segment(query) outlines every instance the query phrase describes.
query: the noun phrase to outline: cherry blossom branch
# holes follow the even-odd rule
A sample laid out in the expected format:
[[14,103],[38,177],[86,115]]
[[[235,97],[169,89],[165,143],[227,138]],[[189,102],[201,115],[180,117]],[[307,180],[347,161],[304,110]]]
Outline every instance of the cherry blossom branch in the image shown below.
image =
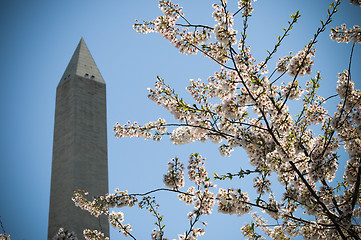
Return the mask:
[[[115,219],[115,220],[119,226],[120,226],[123,232],[129,236],[133,239],[136,240],[136,238],[128,231],[127,227],[126,227],[117,219]],[[119,232],[121,232],[120,230]]]
[[[326,22],[326,25],[322,23],[322,27],[318,29],[317,33],[315,34],[314,38],[310,43],[308,48],[306,51],[305,57],[302,62],[301,65],[302,66],[306,58],[306,57],[311,50],[311,46],[312,46],[317,42],[317,38],[319,34],[325,30],[325,26],[331,21],[331,17],[336,11],[336,7],[341,3],[338,1],[335,8],[333,10],[332,14],[329,14],[329,17]],[[337,224],[335,221],[334,216],[329,212],[327,208],[320,200],[313,190],[308,184],[306,181],[308,189],[315,195],[317,200],[320,201],[321,205],[328,214],[335,224]],[[258,107],[262,115],[267,127],[269,130],[269,132],[277,144],[280,145],[277,139],[274,135],[269,125],[266,117],[263,111],[263,110]],[[255,100],[253,96],[244,82],[241,75],[240,76],[239,71],[237,71],[238,74],[246,89],[253,100]],[[280,109],[282,109],[287,101],[288,98],[290,94],[290,90],[286,96],[286,98],[283,103]],[[340,229],[338,225],[336,225],[338,231],[340,235],[344,237],[342,230]],[[232,51],[230,51],[232,60],[234,64],[236,69],[237,69],[237,67],[234,60]],[[301,69],[302,68],[299,68],[294,79],[292,83],[293,84],[297,77]],[[298,171],[298,170],[291,160],[291,162],[290,162],[293,168]],[[304,179],[302,175],[302,174],[298,172],[300,176],[301,174],[303,181]]]
[[157,221],[155,224],[159,229],[158,233],[154,233],[161,236],[159,240],[162,240],[164,235],[164,231],[163,230],[165,227],[166,226],[162,224],[163,218],[163,216],[160,216],[158,212],[157,211],[158,206],[157,204],[155,208],[154,206],[155,202],[153,199],[151,202],[150,197],[144,197],[143,200],[145,200],[147,208],[149,208],[149,212],[153,213],[153,216],[156,217]]
[[174,25],[179,26],[186,27],[190,27],[199,28],[197,27],[206,28],[211,30],[215,30],[214,29],[213,27],[206,26],[208,25],[193,24],[187,23],[189,24],[182,24],[178,23]]
[[[310,224],[310,225],[315,224],[314,222],[304,219],[296,217],[292,215],[287,214],[283,214],[281,215],[285,218],[289,218],[303,223]],[[255,203],[249,202],[242,201],[245,203],[251,206],[261,208],[259,209],[266,210],[277,213],[278,211],[274,209],[265,207],[265,206],[260,205]],[[334,225],[322,223],[316,223],[325,227],[331,228],[335,226]]]
[[248,19],[248,14],[244,17],[243,24],[243,32],[241,34],[242,40],[241,38],[242,46],[241,51],[245,57],[244,52],[245,44],[247,36],[246,31],[248,27],[248,23],[247,25]]
[[[292,82],[292,86],[293,85],[297,78],[303,66],[308,55],[309,54],[310,54],[312,47],[316,44],[318,40],[317,39],[320,33],[324,32],[326,30],[326,26],[332,22],[332,16],[337,12],[337,8],[341,3],[342,2],[341,0],[337,0],[336,4],[332,3],[330,6],[332,7],[332,13],[328,8],[328,17],[325,23],[321,20],[321,27],[319,27],[314,35],[313,39],[310,42],[306,48],[306,51],[301,63],[296,73]],[[290,90],[286,95],[286,97],[282,104],[280,108],[280,110],[282,110],[286,103],[288,99],[291,92]]]
[[160,188],[156,189],[143,193],[128,194],[131,196],[146,196],[151,194],[154,193],[162,191],[175,192],[175,193],[184,194],[190,196],[194,196],[193,194],[189,194],[189,193],[174,189],[163,188]]
[[[220,62],[212,56],[202,49],[197,46],[193,44],[188,42],[191,46],[195,47],[197,50],[201,52],[208,57],[214,61],[219,65],[227,69],[232,70],[236,70],[232,68],[227,66]],[[205,44],[204,46],[206,46]]]
[[[345,110],[346,103],[348,99],[349,91],[350,91],[349,86],[351,79],[351,66],[353,53],[355,45],[355,43],[353,43],[351,50],[348,67],[348,73],[346,87],[346,91],[345,95],[346,95],[344,100],[343,105],[340,112],[340,118]],[[321,157],[324,155],[327,149],[331,142],[333,136],[335,132],[335,130],[331,130],[329,139],[328,140],[327,145],[326,143],[323,151],[321,155]],[[347,116],[345,116],[344,121],[347,119]],[[338,122],[337,124],[339,124]]]
[[246,7],[244,5],[243,7],[237,10],[233,15],[233,18],[235,16]]
[[180,13],[177,9],[173,8],[174,7],[170,4],[167,3],[169,2],[164,2],[166,3],[168,7],[172,8],[179,16],[180,17],[186,22],[190,25],[192,24],[183,16],[184,15]]
[[305,95],[304,100],[306,103],[303,104],[303,107],[300,114],[299,113],[297,120],[296,119],[296,124],[297,126],[300,121],[305,118],[303,118],[305,111],[306,111],[309,104],[312,104],[316,95],[316,89],[317,91],[319,84],[319,82],[321,79],[319,71],[316,75],[317,76],[313,79],[312,77],[310,84],[312,84],[310,88],[311,88],[311,92],[308,93],[308,96],[306,96]]
[[[146,192],[147,193],[130,194],[128,195],[137,196],[146,196],[156,192],[163,191],[173,192],[181,194],[184,194],[193,197],[197,195],[181,191],[172,189],[164,188],[159,188],[154,190]],[[251,206],[277,213],[278,211],[274,209],[263,206],[259,204],[240,200],[242,203],[247,204]],[[305,223],[310,224],[315,224],[311,221],[310,221],[287,214],[283,214],[284,217],[292,219]],[[333,225],[321,223],[317,223],[323,226],[330,227],[334,226]],[[216,198],[216,200],[219,200],[219,198]],[[194,225],[193,223],[192,227]]]
[[256,125],[243,122],[237,121],[229,121],[232,123],[236,123],[242,125],[248,126],[249,127],[253,127],[264,131],[268,131],[267,129]]
[[256,104],[257,108],[258,108],[262,115],[262,117],[267,127],[268,131],[271,135],[275,141],[279,145],[277,138],[274,135],[272,131],[272,129],[269,124],[266,116],[263,110],[257,104],[256,98],[255,98],[245,82],[241,74],[240,75],[240,71],[238,68],[233,55],[232,51],[230,51],[231,55],[231,58],[235,68],[238,76],[241,80],[242,83],[246,90],[248,94]]
[[[279,69],[276,67],[269,76],[268,79],[270,80],[277,71]],[[272,86],[274,82],[271,82],[270,86],[271,85]],[[284,70],[283,74],[286,73]]]
[[5,235],[6,233],[5,229],[1,220],[1,215],[0,218],[0,225],[2,230]]
[[319,106],[324,103],[333,98],[337,97],[339,95],[335,94],[333,95],[332,95],[326,98],[321,101],[320,100]]
[[[272,85],[285,75],[287,72],[288,71],[284,71],[281,75],[280,73],[280,77],[279,75],[275,80],[271,82],[271,86]],[[274,71],[275,71],[278,69],[276,68]],[[269,80],[271,78],[270,76]],[[272,74],[273,76],[273,73]]]
[[101,232],[103,232],[103,230],[101,224],[100,218],[99,216],[98,221],[99,227]]
[[355,207],[357,202],[357,201],[359,197],[360,190],[361,174],[361,164],[359,159],[359,166],[357,172],[357,177],[356,182],[354,186],[354,191],[352,195],[351,210],[352,212]]
[[185,238],[183,239],[188,239],[188,237],[192,231],[194,226],[195,226],[195,225],[199,220],[201,215],[202,215],[200,211],[200,210],[202,207],[204,195],[204,193],[201,199],[200,197],[200,205],[199,209],[195,210],[196,217],[195,215],[194,221],[193,218],[190,218],[190,226],[188,231],[186,231]]
[[[202,53],[210,58],[218,64],[228,69],[234,70],[232,69],[220,62],[212,56],[210,55],[205,51],[192,43],[187,41],[188,44],[195,48]],[[213,30],[213,28],[205,25],[194,25],[189,22],[178,10],[174,9],[175,11],[187,24],[184,25],[186,27],[197,27],[197,26]],[[182,26],[182,24],[175,24],[181,26]]]
[[294,14],[292,14],[291,19],[292,17],[292,22],[288,22],[289,24],[288,28],[282,28],[284,31],[284,33],[281,38],[280,36],[277,37],[278,41],[275,45],[275,46],[272,52],[267,51],[269,55],[266,58],[264,62],[259,68],[260,70],[264,67],[265,67],[267,63],[277,51],[278,47],[280,46],[282,41],[290,34],[288,34],[292,29],[294,24],[297,23],[298,19],[302,16],[298,13],[300,12],[298,11]]
[[214,134],[219,135],[225,138],[229,137],[231,138],[235,137],[234,136],[220,131],[218,130],[205,127],[197,125],[187,124],[189,123],[186,123],[182,124],[167,124],[163,126],[187,126],[191,127],[198,128],[202,129],[207,130],[214,133]]
[[[338,205],[336,200],[334,196],[332,196],[332,202],[335,208],[339,214],[342,214],[343,212],[339,207],[339,205]],[[325,179],[321,179],[321,183],[329,189],[330,189],[330,188]]]
[[229,173],[222,175],[218,175],[217,173],[213,173],[214,179],[217,180],[224,180],[228,178],[230,180],[232,180],[234,176],[235,177],[244,178],[244,175],[248,175],[254,173],[259,173],[262,171],[258,169],[252,170],[245,170],[241,169],[238,173],[232,174],[233,173]]
[[330,212],[326,205],[323,203],[315,192],[304,177],[303,176],[301,172],[300,172],[292,161],[289,161],[294,171],[295,171],[302,181],[306,186],[308,190],[311,194],[316,200],[319,205],[320,205],[327,216],[328,216],[335,226],[337,231],[341,237],[343,239],[347,239],[340,227],[340,226],[337,220],[337,216],[336,216]]

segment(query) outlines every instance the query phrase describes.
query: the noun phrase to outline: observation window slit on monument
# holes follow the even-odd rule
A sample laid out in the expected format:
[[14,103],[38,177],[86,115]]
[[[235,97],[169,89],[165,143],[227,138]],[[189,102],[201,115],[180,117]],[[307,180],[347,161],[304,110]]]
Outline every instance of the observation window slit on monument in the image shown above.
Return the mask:
[[64,81],[65,80],[70,77],[70,73],[68,76],[64,77]]

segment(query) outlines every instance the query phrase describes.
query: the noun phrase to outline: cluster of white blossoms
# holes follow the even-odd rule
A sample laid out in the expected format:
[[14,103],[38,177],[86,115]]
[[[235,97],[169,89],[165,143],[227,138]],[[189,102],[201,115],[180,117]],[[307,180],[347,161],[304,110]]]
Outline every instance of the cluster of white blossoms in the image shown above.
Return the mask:
[[331,33],[330,35],[331,39],[339,43],[348,43],[352,41],[352,42],[357,43],[361,43],[361,29],[358,25],[354,25],[353,28],[349,29],[346,28],[346,24],[342,24],[341,27],[331,28]]
[[306,74],[308,75],[311,74],[311,68],[314,62],[311,57],[315,57],[315,48],[308,46],[307,45],[304,49],[299,51],[296,55],[291,58],[288,65],[287,66],[287,71],[290,76],[295,77],[296,75],[303,76]]
[[279,62],[278,60],[277,66],[276,68],[279,73],[282,73],[287,72],[287,68],[288,64],[290,61],[292,57],[292,52],[289,52],[290,56],[280,57],[279,58]]
[[169,239],[163,236],[163,232],[161,230],[153,229],[152,233],[151,234],[151,239],[154,240],[167,240]]
[[118,207],[116,208],[127,207],[132,207],[136,204],[138,200],[133,196],[129,194],[128,195],[128,191],[120,191],[119,189],[115,189],[115,193],[112,194],[108,193],[104,195],[106,196],[101,196],[93,201],[94,206],[95,205],[99,204],[103,205],[107,208],[111,208]]
[[[242,10],[243,10],[243,16],[251,16],[249,15],[253,12],[254,8],[253,10],[251,3],[252,3],[252,0],[242,0],[238,1],[238,8]],[[258,0],[253,0],[254,2]]]
[[218,205],[218,211],[225,214],[230,214],[230,215],[234,214],[240,216],[245,215],[243,214],[249,213],[252,208],[249,204],[250,200],[247,193],[244,193],[239,190],[229,189],[224,189],[220,188],[218,194],[217,193]]
[[[262,217],[256,212],[255,212],[251,214],[251,215],[254,221],[252,224],[253,225],[247,224],[241,228],[243,235],[249,237],[249,239],[267,239],[262,236],[258,235],[255,231],[256,228],[259,228],[267,235],[272,239],[277,239],[288,240],[292,239],[288,236],[294,237],[298,236],[298,231],[299,223],[295,224],[294,222],[290,221],[285,222],[284,224],[275,226],[276,227],[271,228],[270,225],[266,219]],[[307,239],[319,239],[317,238],[304,238]]]
[[208,215],[212,213],[212,210],[216,200],[214,194],[209,189],[217,186],[213,184],[213,182],[209,181],[208,174],[205,168],[205,159],[199,153],[191,154],[188,167],[187,166],[189,179],[194,182],[197,187],[197,191],[194,186],[188,188],[187,192],[185,193],[178,194],[178,198],[184,202],[188,205],[194,205],[194,210],[188,214],[188,218],[193,218],[194,215]]
[[228,47],[237,43],[237,41],[236,37],[237,31],[232,28],[234,22],[233,15],[229,12],[227,13],[224,8],[216,4],[213,4],[213,8],[215,9],[212,15],[213,17],[217,22],[217,23],[214,27],[214,32],[216,40],[224,47]]
[[186,233],[181,235],[181,234],[178,235],[178,239],[181,240],[197,240],[199,235],[200,236],[201,236],[205,234],[205,233],[204,229],[198,228],[192,228],[190,232],[191,233],[186,234]]
[[195,188],[196,187],[193,186],[189,187],[186,193],[184,193],[178,194],[178,199],[182,201],[188,205],[192,205],[194,202]]
[[167,16],[174,18],[179,18],[177,17],[183,16],[183,12],[182,14],[181,12],[183,8],[178,5],[180,4],[175,4],[170,1],[166,0],[160,0],[158,6],[163,13]]
[[87,211],[92,215],[96,217],[100,216],[102,214],[106,214],[108,210],[107,208],[102,208],[96,205],[95,202],[90,202],[84,197],[88,195],[88,193],[84,193],[84,195],[83,196],[82,192],[78,191],[79,192],[74,192],[73,198],[72,199],[76,206],[82,209]]
[[[237,88],[240,82],[240,79],[236,71],[229,71],[222,68],[219,72],[214,72],[214,76],[210,76],[207,80],[208,80],[208,86],[207,84],[208,91],[206,92],[210,99],[211,98],[220,98],[221,100],[230,99],[236,94]],[[217,105],[215,105],[214,108],[217,108]]]
[[251,223],[253,224],[246,223],[240,229],[244,237],[245,237],[250,240],[267,240],[265,239],[267,238],[263,237],[255,232],[256,229],[255,224]]
[[268,194],[271,190],[270,185],[271,187],[271,183],[270,180],[263,177],[256,176],[258,177],[254,178],[254,183],[253,187],[255,188],[257,193],[261,195],[265,194],[267,192]]
[[1,234],[0,235],[0,240],[11,240],[10,237],[10,235],[5,233]]
[[324,108],[318,104],[311,104],[307,109],[306,113],[305,113],[311,123],[316,124],[323,123],[327,114],[328,114],[328,111]]
[[187,168],[188,170],[188,175],[190,180],[196,182],[194,183],[198,186],[202,185],[206,185],[208,181],[205,180],[208,178],[208,174],[205,168],[205,158],[198,154],[192,154],[190,155],[189,164]]
[[[77,236],[74,232],[70,232],[66,230],[63,229],[65,228],[59,228],[58,233],[51,239],[56,240],[78,240]],[[3,239],[8,239],[6,238],[5,238]]]
[[208,189],[210,188],[204,188],[203,191],[199,190],[198,189],[195,193],[196,200],[194,202],[194,206],[195,210],[193,210],[193,213],[197,214],[196,213],[204,215],[210,215],[216,202],[216,198],[214,194]]
[[181,126],[183,127],[179,127],[173,130],[171,135],[170,139],[174,144],[179,145],[190,143],[196,140],[191,132],[192,131],[192,127],[184,126],[186,127]]
[[[135,122],[131,124],[128,120],[127,124],[122,125],[122,126],[117,122],[114,127],[113,131],[115,132],[115,136],[120,138],[123,137],[138,137],[138,138],[142,137],[146,139],[150,139],[151,138],[156,141],[160,141],[161,140],[161,136],[167,132],[166,123],[167,122],[163,119],[159,118],[158,121],[154,122],[150,122],[142,126],[141,126],[136,122]],[[154,131],[154,134],[151,132]]]
[[215,37],[219,43],[221,43],[222,46],[226,47],[230,45],[233,45],[237,43],[237,41],[235,37],[237,33],[237,31],[229,27],[225,27],[225,26],[221,24],[218,24],[214,27]]
[[122,223],[124,220],[124,214],[120,211],[118,212],[113,212],[109,214],[109,219],[110,225],[116,229],[118,229],[122,232],[125,237],[129,236],[131,231],[133,230],[132,226],[128,224],[122,224]]
[[184,166],[179,160],[178,162],[178,158],[174,158],[169,162],[168,163],[168,167],[167,174],[164,174],[163,179],[164,184],[169,188],[171,189],[175,189],[177,190],[183,187],[184,187],[185,183],[184,178]]
[[234,149],[228,145],[224,144],[223,144],[219,146],[218,149],[221,155],[221,156],[225,157],[229,157],[231,156],[231,152],[235,150]]
[[[191,125],[202,125],[205,129],[209,126],[206,121],[202,121],[202,117],[206,117],[208,114],[203,111],[199,111],[192,106],[184,102],[184,100],[178,97],[178,96],[172,88],[164,82],[164,80],[158,77],[158,78],[154,85],[154,89],[148,89],[149,93],[148,98],[160,105],[170,112],[175,118],[181,122],[187,122]],[[198,140],[202,140],[204,137],[204,131],[200,128],[198,129],[192,129],[192,135],[198,136],[194,139]],[[191,109],[193,111],[187,111]]]
[[286,86],[284,85],[282,85],[280,86],[280,90],[284,96],[287,96],[288,94],[288,98],[291,100],[299,100],[302,95],[306,91],[302,89],[298,82],[299,81],[294,81],[296,82],[288,82]]
[[274,219],[277,220],[280,218],[280,209],[281,205],[276,201],[275,196],[274,194],[270,194],[269,198],[269,202],[266,206],[266,208],[265,210],[268,214],[270,216]]
[[190,32],[180,33],[180,40],[175,43],[175,47],[178,48],[181,53],[184,53],[188,55],[192,54],[196,54],[198,52],[198,48],[195,46],[197,46],[201,45],[206,42],[210,39],[210,31],[204,29],[201,31],[197,30],[193,32]]
[[349,80],[349,75],[347,70],[346,70],[343,72],[338,74],[338,80],[336,90],[337,93],[341,99],[345,99],[347,95],[350,95],[354,90],[354,82]]
[[86,229],[83,231],[83,235],[85,239],[86,240],[109,240],[109,237],[105,237],[104,235],[105,234],[97,230],[95,230]]
[[120,191],[116,188],[116,193],[112,194],[108,193],[103,196],[97,197],[93,199],[95,200],[90,201],[84,197],[88,195],[88,193],[84,193],[84,196],[81,191],[75,192],[72,199],[77,207],[79,207],[84,210],[88,211],[93,216],[97,217],[102,214],[109,215],[109,208],[119,207],[117,208],[126,207],[132,207],[136,204],[138,200],[133,196],[129,195],[127,191]]
[[361,8],[361,0],[350,0],[350,3],[355,5],[356,6],[360,6]]
[[174,4],[170,1],[160,0],[159,3],[159,7],[162,11],[164,15],[158,17],[152,21],[145,21],[142,23],[136,22],[132,27],[139,33],[144,33],[157,32],[162,35],[165,39],[169,40],[181,53],[190,54],[196,54],[198,51],[198,46],[206,42],[210,39],[210,33],[213,31],[212,28],[207,28],[203,27],[201,31],[197,30],[193,31],[188,31],[188,27],[182,30],[176,27],[176,23],[179,18],[185,16],[182,12],[182,8],[178,4]]

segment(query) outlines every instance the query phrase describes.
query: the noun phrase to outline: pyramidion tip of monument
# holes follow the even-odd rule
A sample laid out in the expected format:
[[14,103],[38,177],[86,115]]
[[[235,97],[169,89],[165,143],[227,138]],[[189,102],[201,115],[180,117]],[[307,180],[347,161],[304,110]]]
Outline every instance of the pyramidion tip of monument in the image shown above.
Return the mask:
[[59,83],[60,84],[64,82],[73,76],[77,76],[86,78],[98,82],[105,83],[97,66],[87,46],[83,37],[82,36],[75,51]]

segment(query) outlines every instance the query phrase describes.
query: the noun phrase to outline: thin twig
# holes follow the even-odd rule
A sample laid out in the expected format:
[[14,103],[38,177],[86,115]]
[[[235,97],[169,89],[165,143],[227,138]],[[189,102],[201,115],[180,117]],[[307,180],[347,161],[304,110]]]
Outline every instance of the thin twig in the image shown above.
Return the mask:
[[178,23],[174,25],[185,27],[192,27],[199,28],[197,27],[205,28],[213,30],[215,29],[212,27],[207,26],[207,25],[191,24],[181,24]]

